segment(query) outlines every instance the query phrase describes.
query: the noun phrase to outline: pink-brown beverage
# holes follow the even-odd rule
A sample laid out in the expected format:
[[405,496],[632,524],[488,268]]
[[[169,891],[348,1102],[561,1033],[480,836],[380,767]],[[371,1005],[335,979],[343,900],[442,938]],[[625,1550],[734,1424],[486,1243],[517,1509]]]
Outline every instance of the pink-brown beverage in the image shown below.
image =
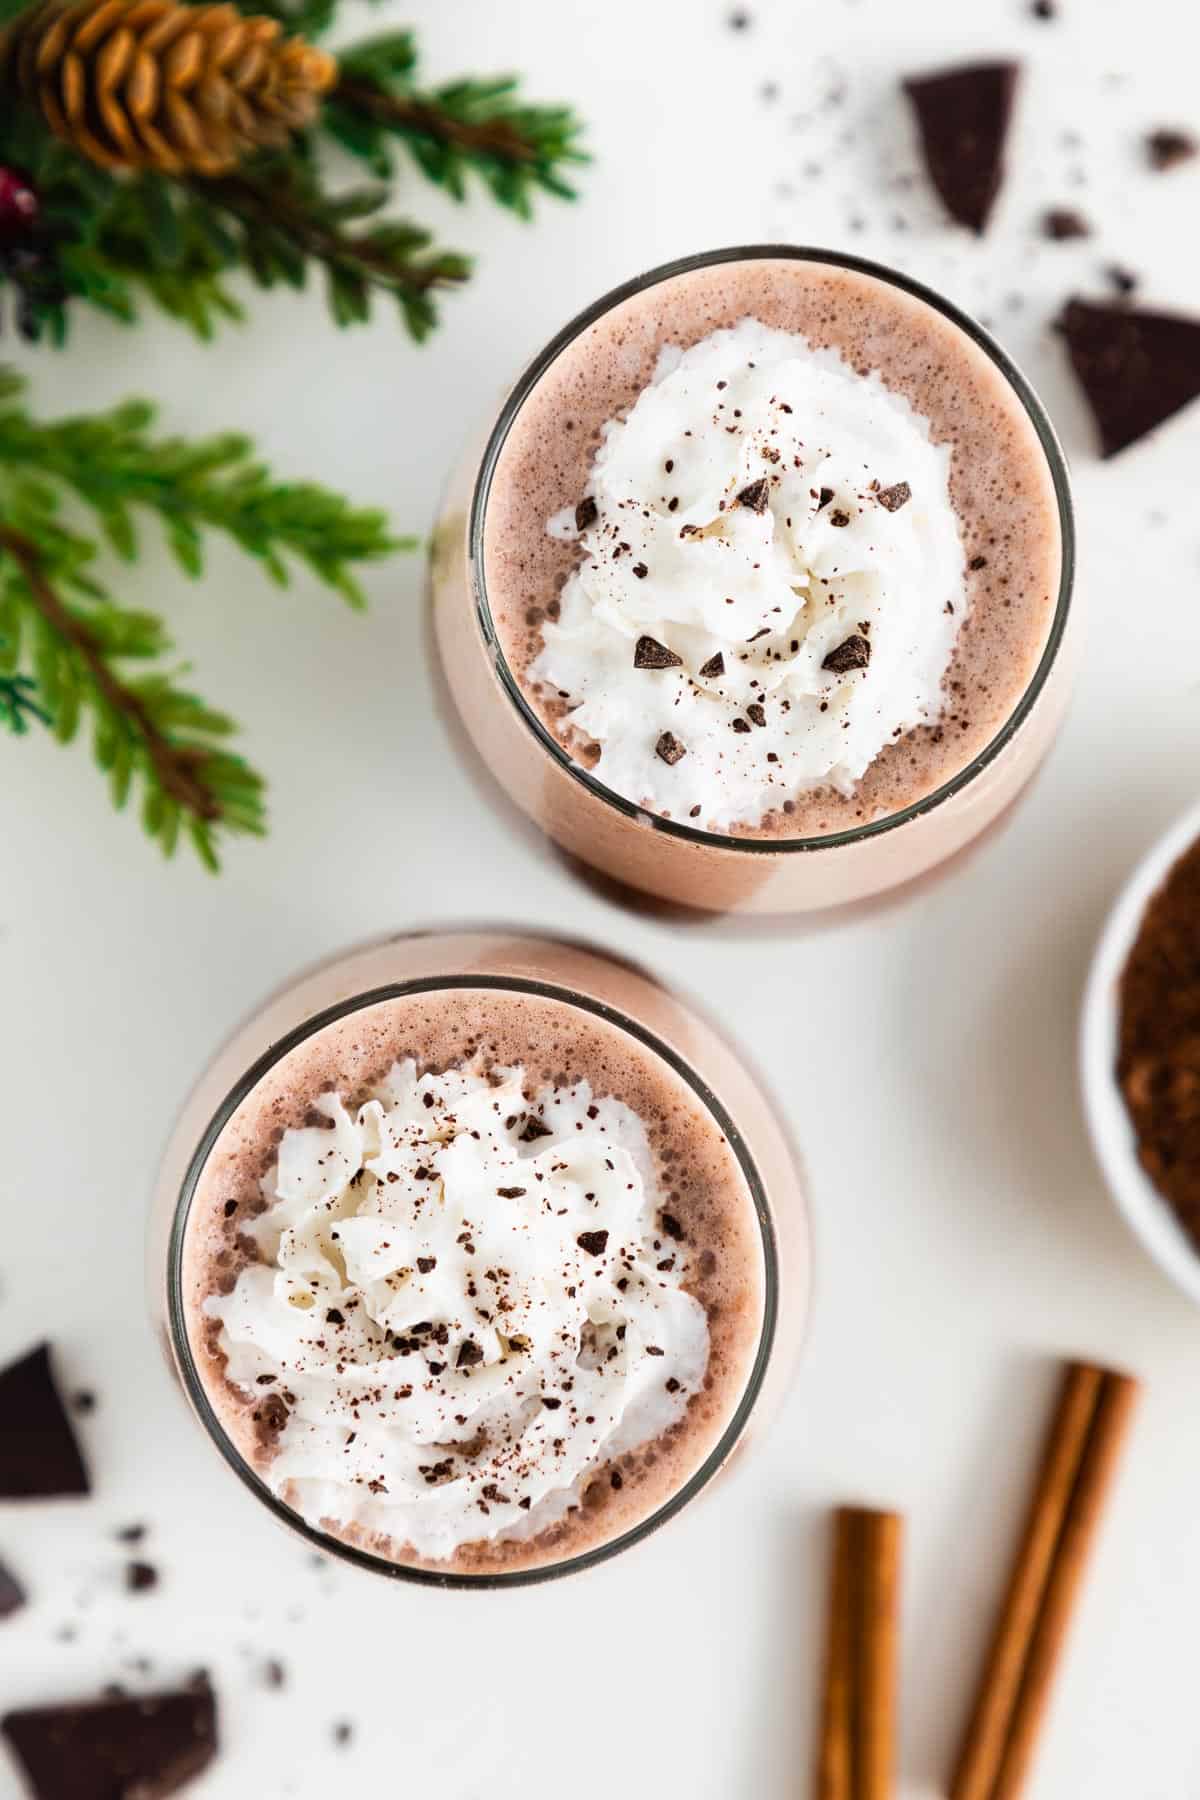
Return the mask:
[[[309,979],[242,1035],[189,1108],[165,1168],[151,1267],[156,1299],[186,1392],[229,1461],[282,1518],[373,1568],[444,1582],[524,1581],[582,1566],[644,1536],[708,1481],[741,1440],[777,1354],[780,1259],[790,1270],[785,1338],[795,1341],[808,1284],[803,1222],[790,1155],[757,1089],[718,1038],[647,978],[567,945],[464,934],[413,939],[359,954]],[[214,1091],[233,1074],[233,1086],[205,1119]]]
[[564,848],[612,877],[667,900],[711,908],[805,910],[862,898],[924,873],[975,837],[1010,804],[1047,750],[1066,701],[1072,522],[1065,470],[1048,421],[1022,378],[978,327],[915,282],[856,260],[774,247],[722,252],[656,271],[609,296],[567,328],[519,381],[484,451],[453,481],[436,539],[433,582],[436,633],[444,675],[467,733],[510,796]]

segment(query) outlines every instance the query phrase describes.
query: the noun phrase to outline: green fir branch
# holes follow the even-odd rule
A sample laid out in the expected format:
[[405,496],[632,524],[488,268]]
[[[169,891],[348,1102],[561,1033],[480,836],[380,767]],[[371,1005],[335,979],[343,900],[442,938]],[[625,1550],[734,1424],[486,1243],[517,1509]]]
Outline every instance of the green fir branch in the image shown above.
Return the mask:
[[358,508],[313,483],[278,483],[253,456],[246,440],[231,433],[194,443],[150,437],[153,411],[137,401],[103,414],[42,423],[28,416],[17,377],[0,367],[0,722],[19,734],[35,717],[67,744],[89,723],[94,761],[107,776],[114,803],[121,808],[137,792],[143,828],[168,856],[184,834],[207,867],[217,868],[220,841],[228,834],[262,834],[266,827],[262,776],[227,745],[235,724],[185,685],[161,618],[120,604],[96,572],[97,544],[63,520],[63,500],[77,502],[94,514],[110,547],[127,560],[137,552],[136,513],[146,510],[159,517],[176,562],[191,576],[201,572],[206,532],[219,531],[261,561],[276,581],[287,581],[291,557],[357,606],[363,599],[351,568],[411,544],[390,538],[382,513]]
[[322,112],[322,126],[382,179],[394,174],[394,144],[403,143],[427,177],[459,200],[466,198],[469,175],[476,174],[496,201],[524,217],[531,217],[533,196],[537,189],[567,200],[575,196],[564,171],[589,159],[580,146],[581,124],[569,107],[531,105],[522,99],[514,76],[485,80],[460,79],[429,91],[418,86],[416,44],[410,31],[380,35],[339,54],[339,79]]

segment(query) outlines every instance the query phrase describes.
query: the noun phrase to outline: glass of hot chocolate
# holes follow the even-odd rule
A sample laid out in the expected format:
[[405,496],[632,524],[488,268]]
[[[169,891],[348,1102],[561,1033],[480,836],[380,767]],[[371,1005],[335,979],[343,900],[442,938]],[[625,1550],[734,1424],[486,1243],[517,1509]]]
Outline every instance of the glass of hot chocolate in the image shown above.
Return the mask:
[[1066,705],[1074,532],[1065,464],[1048,418],[1020,373],[979,326],[917,281],[859,259],[783,245],[724,250],[660,268],[607,295],[563,330],[516,383],[487,442],[453,476],[435,537],[432,576],[434,630],[441,670],[466,737],[509,796],[567,852],[611,877],[670,903],[786,913],[860,900],[924,874],[980,835],[1012,803],[1047,751]]
[[808,1311],[808,1229],[792,1149],[758,1083],[716,1030],[646,974],[566,942],[473,932],[410,936],[363,949],[311,973],[270,1002],[222,1051],[188,1102],[165,1156],[151,1221],[150,1303],[184,1395],[226,1462],[277,1517],[326,1551],[387,1575],[448,1586],[516,1585],[578,1571],[642,1540],[705,1488],[782,1396]]

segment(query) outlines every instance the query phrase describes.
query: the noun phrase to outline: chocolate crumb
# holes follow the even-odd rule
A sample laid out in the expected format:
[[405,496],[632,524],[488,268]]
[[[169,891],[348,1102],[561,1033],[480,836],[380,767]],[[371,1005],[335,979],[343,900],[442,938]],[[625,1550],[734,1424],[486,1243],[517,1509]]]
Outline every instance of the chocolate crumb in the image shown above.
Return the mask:
[[622,1474],[614,1468],[610,1473],[610,1486],[615,1491],[620,1491],[624,1486]]
[[581,533],[595,522],[598,516],[598,505],[593,496],[586,496],[578,504],[575,511],[575,523],[577,531]]
[[460,1369],[477,1366],[484,1361],[484,1352],[481,1346],[472,1339],[468,1338],[463,1341],[459,1348],[456,1361],[456,1367]]
[[530,1115],[520,1136],[520,1142],[532,1142],[544,1137],[553,1135],[552,1130],[539,1119],[534,1116]]
[[634,653],[634,668],[639,669],[664,670],[682,665],[682,658],[669,648],[650,636],[643,634],[636,641]]
[[560,1409],[562,1402],[560,1398],[552,1396],[541,1395],[541,1403],[545,1409],[553,1411]]
[[8,1618],[23,1608],[27,1602],[25,1590],[12,1572],[4,1563],[0,1561],[0,1620]]
[[746,709],[747,715],[754,725],[761,727],[766,727],[766,717],[765,710],[762,704],[755,702],[748,705]]
[[678,1218],[669,1212],[663,1211],[660,1215],[661,1225],[665,1234],[674,1240],[679,1241],[683,1239],[684,1235],[683,1227]]
[[600,1229],[592,1231],[586,1231],[578,1235],[576,1242],[588,1255],[597,1256],[603,1254],[606,1249],[609,1237],[608,1229]]
[[345,1322],[344,1315],[339,1309],[330,1307],[326,1312],[325,1317],[326,1323],[336,1326],[342,1326]]
[[335,1722],[333,1729],[333,1740],[336,1747],[345,1748],[353,1739],[354,1728],[351,1722],[344,1720]]
[[968,563],[968,569],[973,572],[977,572],[987,566],[987,557],[982,554],[977,554],[970,559]]
[[239,1203],[236,1199],[229,1199],[224,1204],[223,1210],[225,1218],[230,1218],[237,1212]]
[[707,679],[717,679],[725,673],[725,666],[723,653],[717,652],[702,665],[698,672],[701,677]]
[[135,1593],[147,1592],[157,1587],[160,1575],[154,1565],[144,1561],[134,1560],[125,1567],[125,1585],[128,1592]]
[[770,490],[769,481],[765,478],[759,478],[746,486],[736,495],[738,505],[760,515],[766,511],[769,501]]
[[430,1256],[418,1256],[416,1260],[416,1264],[418,1271],[422,1274],[427,1274],[431,1272],[436,1268],[437,1262],[436,1257]]
[[1195,157],[1200,149],[1200,141],[1189,132],[1171,128],[1159,128],[1147,134],[1145,141],[1146,154],[1152,168],[1159,172],[1166,172]]
[[524,1196],[527,1192],[526,1187],[517,1186],[511,1187],[501,1187],[496,1190],[499,1197],[509,1199],[513,1199]]
[[1051,208],[1042,215],[1040,226],[1042,236],[1052,241],[1065,241],[1091,236],[1091,226],[1079,211],[1068,208]]
[[844,509],[837,509],[830,513],[829,520],[830,525],[836,528],[845,528],[851,523],[850,513]]
[[865,667],[870,663],[870,642],[860,634],[854,633],[841,644],[830,651],[823,661],[822,668],[838,675]]
[[731,728],[735,733],[746,734],[750,732],[751,728],[748,720],[741,717],[735,717],[731,722]]
[[685,747],[670,731],[661,734],[655,746],[656,752],[660,759],[671,767],[680,761],[686,753]]
[[835,491],[832,487],[826,486],[822,486],[819,491],[817,511],[819,512],[825,509],[834,498]]
[[632,567],[632,574],[639,580],[643,580],[648,576],[649,572],[648,566],[643,562],[639,562]]
[[911,500],[911,486],[906,480],[878,490],[875,495],[877,503],[886,510],[893,513],[899,510]]

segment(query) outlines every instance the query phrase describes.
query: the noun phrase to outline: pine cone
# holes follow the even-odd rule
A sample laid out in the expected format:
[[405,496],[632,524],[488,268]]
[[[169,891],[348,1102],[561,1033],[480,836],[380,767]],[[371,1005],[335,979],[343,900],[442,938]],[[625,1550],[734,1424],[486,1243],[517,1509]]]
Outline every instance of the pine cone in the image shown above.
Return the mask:
[[0,39],[0,81],[15,85],[42,113],[55,134],[94,162],[111,169],[153,169],[168,174],[221,174],[254,149],[283,146],[292,132],[310,123],[336,74],[335,59],[299,38],[284,38],[278,21],[245,16],[228,4],[189,5],[172,0],[47,0],[16,20]]

